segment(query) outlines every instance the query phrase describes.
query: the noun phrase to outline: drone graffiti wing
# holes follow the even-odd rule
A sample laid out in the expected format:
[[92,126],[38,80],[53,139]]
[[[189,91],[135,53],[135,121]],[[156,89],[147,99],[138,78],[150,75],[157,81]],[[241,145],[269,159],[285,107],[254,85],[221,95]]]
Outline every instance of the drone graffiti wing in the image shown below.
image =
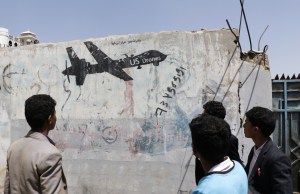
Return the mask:
[[133,80],[132,77],[129,76],[126,72],[121,69],[123,68],[118,68],[114,67],[116,68],[109,68],[108,71],[105,72],[107,72],[114,76],[115,76],[125,81],[128,81]]
[[117,60],[113,60],[110,58],[100,49],[94,44],[90,41],[86,41],[88,42],[84,42],[84,43],[88,49],[91,54],[98,63],[96,66],[97,66],[97,69],[102,70],[98,72],[107,72],[125,81],[128,81],[133,80],[126,72],[122,70],[122,67]]

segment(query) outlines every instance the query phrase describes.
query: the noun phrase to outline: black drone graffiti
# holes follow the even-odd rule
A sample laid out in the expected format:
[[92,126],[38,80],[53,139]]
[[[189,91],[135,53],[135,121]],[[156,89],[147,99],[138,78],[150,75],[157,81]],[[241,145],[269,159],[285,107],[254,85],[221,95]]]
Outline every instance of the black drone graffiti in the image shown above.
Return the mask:
[[117,60],[113,60],[110,58],[95,45],[90,41],[84,42],[84,43],[91,54],[97,62],[97,64],[91,64],[84,59],[79,59],[72,47],[66,48],[72,67],[66,67],[66,69],[61,73],[67,76],[69,83],[70,81],[69,75],[72,75],[76,77],[76,85],[80,86],[84,84],[84,81],[87,74],[91,74],[100,73],[106,72],[123,80],[129,81],[134,79],[121,69],[128,68],[137,66],[137,69],[141,69],[141,65],[144,65],[153,63],[154,66],[158,66],[160,62],[164,61],[167,56],[160,52],[156,50],[150,50],[141,54],[136,56],[132,56],[128,57],[127,54],[125,58]]

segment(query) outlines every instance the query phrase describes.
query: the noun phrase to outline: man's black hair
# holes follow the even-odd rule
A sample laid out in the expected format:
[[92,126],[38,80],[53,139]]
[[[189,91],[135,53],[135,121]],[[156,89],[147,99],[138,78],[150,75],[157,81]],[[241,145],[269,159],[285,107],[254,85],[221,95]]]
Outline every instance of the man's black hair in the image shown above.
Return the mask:
[[269,137],[274,131],[276,122],[275,114],[270,110],[266,108],[262,107],[253,107],[252,109],[247,112],[246,111],[246,116],[251,123],[252,125],[256,126],[260,129],[262,133],[265,137]]
[[198,153],[206,160],[212,163],[216,163],[222,161],[228,150],[230,146],[230,127],[228,123],[223,119],[218,118],[210,115],[204,114],[193,119],[189,125],[190,127],[192,138],[192,143],[194,154]]
[[39,95],[34,95],[28,98],[25,102],[25,116],[28,123],[33,131],[40,131],[43,126],[45,121],[47,120],[49,116],[54,114],[55,112],[56,101],[49,95],[43,94],[37,94]]
[[222,119],[224,119],[226,115],[226,111],[225,108],[221,102],[215,101],[209,101],[203,105],[203,108],[205,112],[206,113],[210,115],[212,115]]

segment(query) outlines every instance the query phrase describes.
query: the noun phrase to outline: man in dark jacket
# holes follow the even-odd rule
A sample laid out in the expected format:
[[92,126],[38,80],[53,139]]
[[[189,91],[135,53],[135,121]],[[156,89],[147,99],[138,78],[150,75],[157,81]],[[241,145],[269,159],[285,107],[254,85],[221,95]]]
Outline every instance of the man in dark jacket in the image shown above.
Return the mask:
[[244,125],[243,124],[244,129],[245,137],[252,139],[255,145],[252,149],[248,157],[248,161],[245,169],[248,175],[249,193],[255,194],[259,193],[268,194],[292,194],[291,163],[289,157],[279,150],[277,146],[274,144],[269,136],[272,134],[275,128],[275,121],[276,121],[274,113],[270,110],[266,108],[260,107],[254,107],[246,113],[246,119]]

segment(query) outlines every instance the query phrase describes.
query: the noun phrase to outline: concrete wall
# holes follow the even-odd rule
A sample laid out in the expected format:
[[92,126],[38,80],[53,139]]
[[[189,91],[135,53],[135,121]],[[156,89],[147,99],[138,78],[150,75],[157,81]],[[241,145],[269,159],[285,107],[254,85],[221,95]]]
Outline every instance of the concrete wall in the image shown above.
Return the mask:
[[[41,93],[50,94],[57,102],[56,110],[58,121],[55,129],[50,134],[63,154],[63,164],[71,194],[93,193],[158,193],[176,193],[182,180],[185,170],[185,165],[192,154],[190,134],[188,124],[193,117],[202,112],[202,104],[214,98],[223,102],[227,109],[226,119],[230,124],[233,132],[240,140],[240,153],[245,162],[252,145],[251,141],[245,139],[241,125],[245,111],[255,105],[261,105],[271,108],[271,78],[269,70],[253,62],[244,62],[240,60],[240,52],[234,43],[234,37],[229,30],[218,30],[214,31],[148,33],[137,35],[117,36],[52,44],[43,44],[13,48],[0,49],[0,69],[2,74],[0,96],[0,191],[4,184],[6,150],[11,142],[25,135],[29,129],[24,118],[24,101],[31,95]],[[186,193],[195,187],[194,174],[194,157],[181,187],[182,193]]]

